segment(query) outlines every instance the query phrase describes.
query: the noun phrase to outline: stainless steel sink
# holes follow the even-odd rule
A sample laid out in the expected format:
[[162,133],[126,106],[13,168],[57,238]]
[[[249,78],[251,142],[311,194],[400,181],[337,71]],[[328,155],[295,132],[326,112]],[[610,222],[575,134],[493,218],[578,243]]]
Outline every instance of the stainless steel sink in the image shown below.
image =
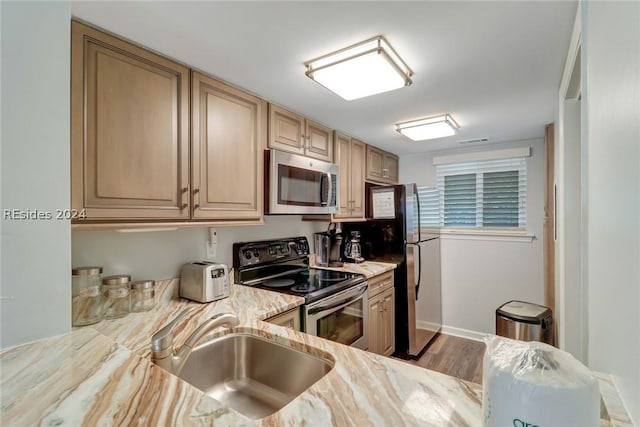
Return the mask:
[[333,366],[332,361],[289,347],[278,344],[259,336],[247,333],[231,333],[194,348],[177,376],[216,399],[252,419],[263,418],[279,410],[329,372]]

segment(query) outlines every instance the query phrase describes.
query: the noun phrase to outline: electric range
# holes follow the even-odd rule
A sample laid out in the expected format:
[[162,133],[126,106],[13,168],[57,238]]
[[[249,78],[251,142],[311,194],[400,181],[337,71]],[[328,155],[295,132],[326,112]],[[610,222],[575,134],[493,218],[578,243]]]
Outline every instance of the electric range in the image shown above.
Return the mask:
[[298,237],[251,242],[233,243],[233,262],[235,282],[244,285],[299,296],[305,298],[305,303],[301,308],[301,323],[303,331],[315,335],[341,343],[365,349],[368,345],[368,303],[366,290],[368,286],[365,277],[359,274],[330,270],[309,268],[309,246],[306,237]]

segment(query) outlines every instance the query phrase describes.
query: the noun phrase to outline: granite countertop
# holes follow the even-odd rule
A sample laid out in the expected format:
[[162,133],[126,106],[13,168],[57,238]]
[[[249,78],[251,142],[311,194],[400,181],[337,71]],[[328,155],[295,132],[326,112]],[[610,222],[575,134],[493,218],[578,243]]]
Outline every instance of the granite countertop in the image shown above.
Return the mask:
[[318,266],[315,262],[315,256],[310,256],[310,267],[320,269],[339,271],[343,271],[361,274],[368,278],[370,278],[386,272],[394,270],[399,264],[387,262],[382,262],[366,261],[362,263],[344,263],[342,267],[330,267]]
[[[482,415],[480,386],[400,361],[338,344],[262,321],[267,318],[303,304],[302,298],[236,285],[229,298],[208,304],[201,304],[176,298],[177,280],[158,282],[159,303],[151,312],[132,313],[121,319],[104,321],[96,325],[76,329],[69,334],[15,347],[0,353],[0,402],[1,406],[0,425],[159,425],[256,426],[308,425],[319,426],[447,426],[481,426]],[[278,412],[260,420],[250,420],[148,361],[150,336],[186,307],[193,310],[188,321],[176,329],[176,347],[202,322],[216,313],[231,311],[239,315],[242,324],[235,330],[262,335],[283,344],[318,354],[330,354],[335,364],[330,372]],[[603,421],[602,425],[632,425],[616,399],[615,388],[607,376],[600,378],[603,397],[612,421]],[[226,334],[228,330],[220,329],[210,336]]]

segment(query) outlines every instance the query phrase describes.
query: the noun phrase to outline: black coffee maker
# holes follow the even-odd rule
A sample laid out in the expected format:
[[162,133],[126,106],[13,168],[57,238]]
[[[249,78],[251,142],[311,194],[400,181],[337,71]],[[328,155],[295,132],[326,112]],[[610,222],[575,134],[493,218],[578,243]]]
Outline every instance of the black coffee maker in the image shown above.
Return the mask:
[[342,258],[342,250],[343,236],[341,232],[336,231],[334,226],[333,233],[331,230],[329,231],[330,235],[329,261],[329,267],[340,267],[343,265]]
[[336,223],[330,223],[327,232],[315,233],[315,241],[316,263],[317,265],[327,267],[340,267],[343,265],[342,256],[342,249],[343,237],[341,232],[336,229]]

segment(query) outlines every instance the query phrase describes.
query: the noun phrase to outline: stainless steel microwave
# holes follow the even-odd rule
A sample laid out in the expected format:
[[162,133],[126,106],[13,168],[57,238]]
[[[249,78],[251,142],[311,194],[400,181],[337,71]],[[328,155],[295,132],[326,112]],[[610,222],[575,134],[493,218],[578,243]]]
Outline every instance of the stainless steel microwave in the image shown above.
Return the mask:
[[338,188],[338,165],[327,162],[276,150],[265,150],[265,213],[270,214],[328,214],[337,212]]

